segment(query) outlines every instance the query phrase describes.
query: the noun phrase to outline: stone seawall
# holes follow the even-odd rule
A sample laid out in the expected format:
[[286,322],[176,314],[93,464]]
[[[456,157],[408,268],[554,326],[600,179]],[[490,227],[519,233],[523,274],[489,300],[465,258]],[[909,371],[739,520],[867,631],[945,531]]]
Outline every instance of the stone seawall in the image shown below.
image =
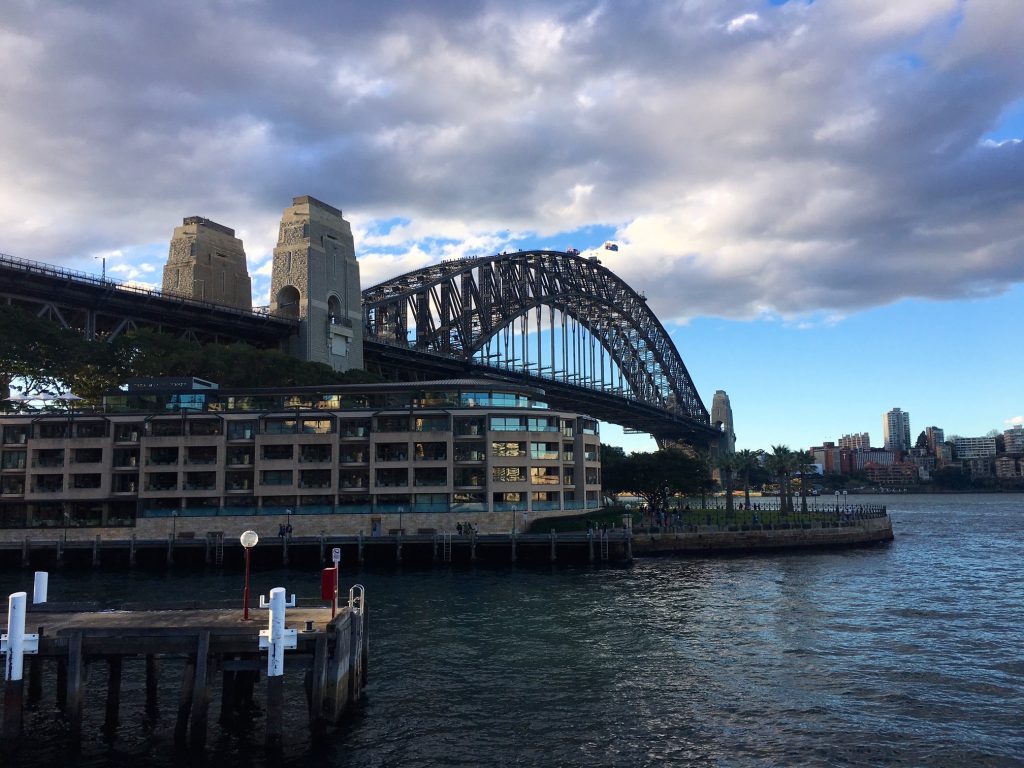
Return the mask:
[[719,530],[713,527],[699,527],[694,531],[659,533],[634,532],[633,555],[740,553],[784,549],[846,547],[892,541],[894,537],[890,518],[886,516],[857,521],[839,526],[820,525],[804,528],[737,530]]

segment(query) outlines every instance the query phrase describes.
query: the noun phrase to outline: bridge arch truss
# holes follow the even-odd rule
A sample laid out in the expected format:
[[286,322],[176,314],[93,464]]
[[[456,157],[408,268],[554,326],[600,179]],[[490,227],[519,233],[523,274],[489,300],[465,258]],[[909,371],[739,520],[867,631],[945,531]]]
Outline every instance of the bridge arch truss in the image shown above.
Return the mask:
[[643,297],[597,260],[557,251],[535,250],[443,262],[393,278],[362,292],[366,340],[535,376],[566,384],[623,396],[698,424],[709,425],[709,415],[673,342]]

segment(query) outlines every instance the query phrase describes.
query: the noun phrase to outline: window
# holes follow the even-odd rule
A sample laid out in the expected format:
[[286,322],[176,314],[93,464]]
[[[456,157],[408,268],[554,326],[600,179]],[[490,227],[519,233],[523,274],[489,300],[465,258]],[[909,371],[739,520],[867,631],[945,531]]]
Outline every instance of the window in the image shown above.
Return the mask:
[[497,457],[524,457],[526,454],[526,444],[522,442],[496,441],[491,443],[491,455]]
[[376,446],[376,460],[382,462],[392,462],[407,461],[408,457],[408,445],[404,443],[378,443]]
[[497,466],[492,468],[492,478],[494,482],[526,482],[526,467],[505,467]]
[[294,446],[282,444],[269,444],[262,447],[262,458],[265,460],[292,460],[294,457]]
[[414,431],[419,432],[436,432],[447,431],[450,429],[448,416],[431,416],[429,417],[418,417],[413,419]]
[[292,485],[292,470],[265,470],[261,472],[261,485],[273,486]]
[[559,457],[559,443],[551,443],[531,442],[530,454],[532,459],[545,460],[557,460]]
[[557,432],[559,428],[558,423],[558,419],[549,417],[530,417],[528,420],[528,430],[532,432]]
[[228,440],[252,440],[256,430],[256,421],[230,421],[228,424]]
[[381,416],[377,418],[377,425],[376,430],[379,432],[405,432],[409,431],[409,419],[405,416]]
[[491,431],[525,431],[526,427],[526,423],[524,417],[491,417]]
[[530,478],[531,484],[538,485],[542,484],[551,485],[558,485],[560,476],[558,467],[530,467]]
[[414,456],[416,461],[441,461],[447,459],[447,443],[443,442],[418,442],[414,444]]
[[327,434],[333,432],[333,424],[331,419],[326,418],[324,419],[303,419],[301,423],[301,432],[304,434]]

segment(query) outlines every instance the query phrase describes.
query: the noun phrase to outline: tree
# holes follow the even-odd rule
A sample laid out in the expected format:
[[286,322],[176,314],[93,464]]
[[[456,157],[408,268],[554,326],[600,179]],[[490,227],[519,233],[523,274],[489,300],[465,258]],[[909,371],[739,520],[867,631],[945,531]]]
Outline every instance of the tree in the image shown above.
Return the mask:
[[617,498],[620,493],[635,490],[631,487],[632,479],[629,460],[623,448],[616,446],[601,444],[601,476],[603,493],[617,502]]
[[916,440],[915,447],[921,449],[927,448],[928,443],[927,438],[926,431],[921,431]]
[[743,479],[745,509],[750,509],[750,479],[752,474],[761,468],[756,454],[747,448],[734,454],[734,466],[735,472]]
[[799,475],[800,482],[801,512],[806,515],[807,511],[807,492],[806,475],[813,466],[814,462],[813,457],[809,451],[798,451],[793,453],[795,468]]
[[674,447],[651,453],[632,453],[627,460],[632,476],[632,490],[643,498],[653,511],[667,509],[670,499],[677,495],[707,491],[712,486],[707,462],[697,454]]
[[732,513],[734,506],[732,494],[733,486],[733,477],[735,469],[735,454],[720,454],[715,457],[715,465],[719,472],[722,487],[725,494],[726,513]]
[[766,466],[779,481],[780,493],[780,509],[784,512],[793,512],[790,490],[790,478],[792,474],[799,466],[799,461],[793,451],[784,445],[772,446],[772,453],[766,458]]

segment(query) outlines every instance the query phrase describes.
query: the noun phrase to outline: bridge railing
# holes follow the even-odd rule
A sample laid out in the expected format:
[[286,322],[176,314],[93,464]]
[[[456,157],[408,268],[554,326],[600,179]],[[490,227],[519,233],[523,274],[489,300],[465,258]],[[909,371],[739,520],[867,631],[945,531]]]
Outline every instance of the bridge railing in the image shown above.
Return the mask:
[[174,301],[180,303],[245,316],[269,317],[278,320],[295,321],[295,318],[286,315],[270,312],[268,307],[258,307],[248,310],[199,299],[166,293],[157,289],[147,288],[107,277],[100,278],[88,273],[0,253],[0,266],[6,266],[24,272],[71,280],[89,285]]

